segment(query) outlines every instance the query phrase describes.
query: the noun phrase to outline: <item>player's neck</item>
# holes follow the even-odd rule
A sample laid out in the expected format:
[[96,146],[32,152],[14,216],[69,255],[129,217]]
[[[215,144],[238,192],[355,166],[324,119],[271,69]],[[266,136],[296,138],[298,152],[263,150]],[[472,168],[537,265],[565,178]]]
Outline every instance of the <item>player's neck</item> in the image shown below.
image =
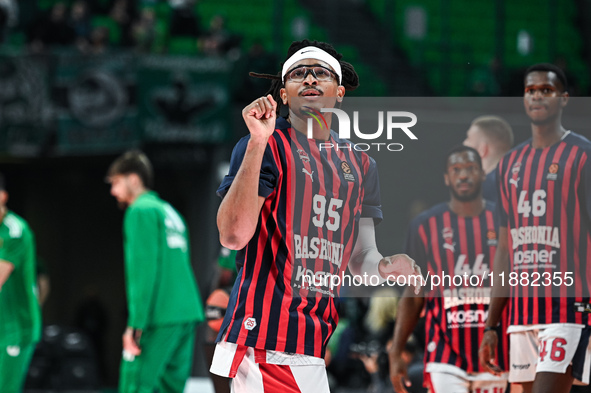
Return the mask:
[[142,195],[149,191],[149,190],[143,187],[133,190],[132,195],[129,202],[129,205],[131,205]]
[[[326,125],[323,123],[319,124],[315,121],[312,121],[312,131],[313,139],[317,140],[326,141],[330,139],[331,118],[330,113],[324,116],[326,121]],[[291,124],[294,129],[308,136],[308,117],[302,117],[296,116],[290,109],[290,114],[288,120]]]
[[0,223],[3,222],[4,219],[8,211],[8,208],[5,206],[0,206]]
[[453,197],[448,204],[451,211],[457,215],[463,217],[472,217],[477,216],[481,214],[485,207],[485,200],[481,197],[475,199],[471,201],[461,201]]
[[484,172],[488,175],[491,172],[497,167],[498,162],[499,162],[501,157],[499,156],[492,157],[488,156],[488,157],[482,159],[482,164]]
[[532,130],[532,147],[535,149],[542,149],[553,145],[562,139],[567,131],[566,131],[559,121],[548,124],[540,125],[533,124],[533,122],[531,126]]

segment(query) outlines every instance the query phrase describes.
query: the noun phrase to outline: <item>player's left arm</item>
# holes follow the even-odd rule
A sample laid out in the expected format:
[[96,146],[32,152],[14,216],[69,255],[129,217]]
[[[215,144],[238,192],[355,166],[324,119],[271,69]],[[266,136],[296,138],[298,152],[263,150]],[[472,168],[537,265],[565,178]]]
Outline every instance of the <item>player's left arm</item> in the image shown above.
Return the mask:
[[[405,254],[399,254],[383,257],[377,248],[375,238],[375,229],[373,219],[369,218],[361,218],[359,226],[359,234],[351,256],[350,267],[351,272],[356,275],[378,276],[380,284],[389,278],[404,275],[411,277],[421,277],[421,269],[412,258]],[[416,280],[418,285],[414,291],[419,291],[421,280]]]
[[155,209],[131,207],[126,214],[124,225],[125,239],[125,261],[126,287],[129,312],[128,327],[132,329],[144,329],[149,323],[149,316],[152,312],[154,291],[158,279],[159,261],[159,243],[161,242],[159,230],[163,230],[159,222],[159,217]]
[[[378,172],[376,162],[367,155],[364,159],[364,165],[367,169],[363,179],[363,189],[364,195],[358,235],[352,254],[350,264],[350,269],[353,274],[375,276],[379,278],[379,285],[390,277],[396,277],[401,275],[412,276],[420,275],[420,269],[413,260],[405,254],[400,254],[384,257],[377,249],[375,238],[375,225],[381,221],[382,215]],[[420,280],[416,280],[418,285],[415,290],[417,294],[420,287]]]
[[[361,218],[359,225],[359,232],[351,257],[349,268],[354,275],[362,275],[365,273],[368,275],[379,275],[378,264],[383,258],[382,254],[378,251],[375,240],[375,231],[373,219],[369,218]],[[379,283],[384,282],[386,278],[382,278]]]
[[14,264],[8,261],[4,260],[0,260],[0,291],[1,291],[4,284],[8,279],[10,275],[14,269]]

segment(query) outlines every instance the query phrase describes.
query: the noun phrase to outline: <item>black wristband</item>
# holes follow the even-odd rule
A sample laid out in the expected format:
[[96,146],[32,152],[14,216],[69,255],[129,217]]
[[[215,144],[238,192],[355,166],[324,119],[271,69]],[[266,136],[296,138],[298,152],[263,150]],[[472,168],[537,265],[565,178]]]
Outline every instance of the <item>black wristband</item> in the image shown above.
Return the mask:
[[484,333],[488,332],[489,331],[495,331],[493,332],[498,333],[499,327],[500,326],[492,327],[488,326],[484,328]]

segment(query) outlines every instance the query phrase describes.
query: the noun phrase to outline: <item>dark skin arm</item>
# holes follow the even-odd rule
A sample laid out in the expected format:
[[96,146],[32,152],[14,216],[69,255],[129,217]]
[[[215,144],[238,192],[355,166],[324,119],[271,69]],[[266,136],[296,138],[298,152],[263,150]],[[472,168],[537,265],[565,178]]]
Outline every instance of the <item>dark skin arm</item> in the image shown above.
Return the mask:
[[265,198],[258,195],[258,189],[261,165],[268,140],[274,132],[277,105],[272,96],[268,95],[257,99],[243,109],[242,114],[251,136],[240,168],[233,182],[221,203],[218,211],[217,220],[218,229],[220,234],[220,243],[229,249],[238,250],[244,248],[255,232]]
[[[508,302],[510,294],[510,288],[506,281],[504,287],[498,274],[505,272],[505,281],[509,274],[509,260],[508,233],[506,227],[499,227],[499,243],[496,251],[493,268],[493,275],[494,279],[491,294],[491,298],[486,325],[488,327],[497,327],[501,321],[503,312]],[[481,367],[485,370],[495,375],[500,375],[501,371],[494,363],[496,349],[498,341],[497,332],[494,330],[489,330],[484,334],[479,351],[479,358]]]
[[407,286],[401,299],[400,299],[392,346],[389,352],[390,370],[390,378],[395,391],[399,393],[408,393],[404,386],[410,386],[407,375],[407,364],[402,358],[402,352],[420,317],[425,301],[424,296],[424,290],[421,289],[420,293],[416,296],[412,287]]

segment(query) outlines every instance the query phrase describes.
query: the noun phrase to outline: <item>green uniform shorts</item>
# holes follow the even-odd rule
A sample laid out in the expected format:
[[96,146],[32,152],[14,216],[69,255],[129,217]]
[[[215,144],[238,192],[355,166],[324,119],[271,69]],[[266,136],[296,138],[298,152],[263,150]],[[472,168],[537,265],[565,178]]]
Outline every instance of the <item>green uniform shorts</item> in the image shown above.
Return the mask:
[[158,388],[159,393],[182,393],[187,379],[190,375],[194,348],[194,336],[196,323],[191,323],[167,325],[149,328],[143,331],[140,341],[141,354],[132,359],[122,359],[120,371],[119,393],[153,393]]
[[0,385],[2,393],[20,393],[22,392],[27,373],[35,348],[36,344],[29,344],[25,346],[10,346],[0,345]]

